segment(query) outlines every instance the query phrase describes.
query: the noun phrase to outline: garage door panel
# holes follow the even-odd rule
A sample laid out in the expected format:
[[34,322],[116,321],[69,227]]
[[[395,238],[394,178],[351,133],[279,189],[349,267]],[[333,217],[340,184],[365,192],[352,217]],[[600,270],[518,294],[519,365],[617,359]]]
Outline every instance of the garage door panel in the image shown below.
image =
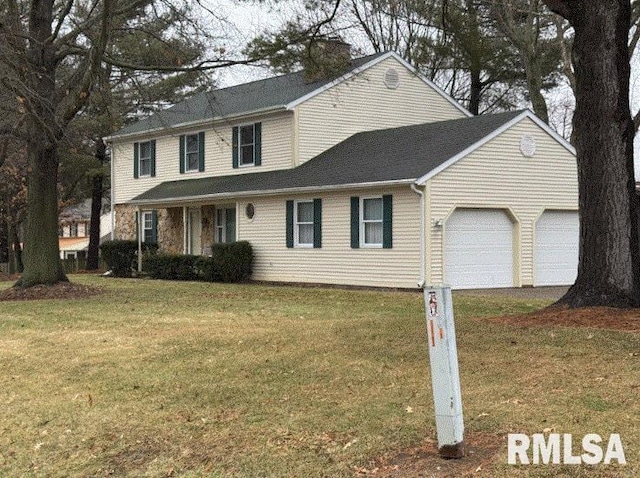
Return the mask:
[[445,279],[454,289],[475,288],[508,287],[513,286],[513,224],[504,211],[485,209],[458,209],[452,214],[446,225],[445,252]]
[[567,211],[545,211],[540,217],[536,224],[535,269],[535,277],[534,286],[569,285],[573,283],[577,275],[579,248],[579,217],[577,212]]

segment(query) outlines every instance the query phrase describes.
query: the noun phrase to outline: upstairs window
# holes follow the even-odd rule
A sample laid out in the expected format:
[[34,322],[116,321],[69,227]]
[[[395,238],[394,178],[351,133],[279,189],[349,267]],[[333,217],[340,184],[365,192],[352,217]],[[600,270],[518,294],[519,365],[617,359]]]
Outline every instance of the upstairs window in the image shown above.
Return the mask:
[[234,168],[250,166],[257,166],[261,165],[261,122],[252,124],[234,127],[232,131],[233,153],[232,159]]
[[181,135],[179,139],[180,143],[179,159],[180,173],[191,172],[197,171],[202,173],[205,169],[204,164],[204,148],[205,138],[204,131],[196,134]]
[[134,178],[145,177],[155,177],[155,166],[156,144],[155,140],[154,140],[144,142],[134,143]]

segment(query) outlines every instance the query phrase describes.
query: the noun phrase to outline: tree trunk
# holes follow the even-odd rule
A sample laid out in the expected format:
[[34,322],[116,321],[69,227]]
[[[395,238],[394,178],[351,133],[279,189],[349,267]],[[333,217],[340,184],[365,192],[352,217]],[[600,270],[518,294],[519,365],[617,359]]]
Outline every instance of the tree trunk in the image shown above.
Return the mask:
[[[92,178],[92,196],[90,226],[90,233],[86,269],[89,270],[97,270],[99,267],[99,254],[100,230],[100,219],[102,207],[103,181],[103,175],[101,171]],[[106,146],[103,140],[99,139],[96,146],[96,152],[95,156],[98,160],[101,166],[104,164],[106,156]]]
[[29,64],[27,82],[37,101],[30,105],[28,127],[29,141],[27,145],[28,164],[27,185],[27,215],[24,242],[24,271],[21,278],[15,285],[22,287],[29,287],[39,284],[54,284],[61,281],[67,281],[60,259],[58,236],[58,197],[57,186],[59,159],[57,145],[63,135],[63,131],[56,115],[56,89],[55,78],[58,65],[52,43],[53,0],[43,0],[33,3],[29,16],[29,34],[27,57]]
[[549,121],[548,109],[546,101],[542,93],[543,85],[542,70],[540,66],[540,58],[537,58],[537,53],[534,51],[524,53],[526,66],[525,70],[528,92],[533,109],[536,115],[546,123],[550,122]]
[[474,116],[478,116],[479,114],[481,97],[482,91],[481,70],[479,69],[472,68],[470,72],[471,80],[469,110]]
[[545,0],[549,7],[566,17],[575,29],[575,39],[572,52],[576,81],[576,108],[574,118],[574,134],[578,167],[580,223],[580,246],[578,275],[575,283],[561,301],[572,307],[595,306],[630,307],[640,305],[640,252],[638,248],[638,201],[635,191],[633,160],[633,125],[629,105],[629,84],[630,68],[627,44],[630,21],[630,2],[622,0],[586,1],[571,1]]
[[17,228],[12,228],[12,235],[11,240],[13,244],[13,251],[12,255],[11,260],[13,264],[13,270],[18,273],[22,273],[24,269],[22,258],[22,248]]
[[[57,187],[58,157],[55,145],[40,145],[36,143],[29,143],[29,163],[30,169],[28,178],[27,208],[28,212],[26,223],[24,253],[24,272],[16,286],[29,287],[39,284],[52,284],[62,281],[67,281],[60,259],[58,235],[58,200]],[[29,240],[37,236],[39,240]]]

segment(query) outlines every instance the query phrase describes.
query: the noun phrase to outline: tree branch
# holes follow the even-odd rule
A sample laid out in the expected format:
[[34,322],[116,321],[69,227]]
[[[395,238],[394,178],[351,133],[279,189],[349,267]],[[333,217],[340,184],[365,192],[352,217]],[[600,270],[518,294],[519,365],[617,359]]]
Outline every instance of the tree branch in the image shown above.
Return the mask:
[[63,108],[61,114],[57,115],[60,123],[64,128],[69,123],[87,102],[90,90],[95,81],[93,80],[98,76],[104,54],[109,40],[112,17],[112,0],[104,0],[102,12],[100,16],[101,22],[101,27],[96,41],[92,46],[89,52],[88,64],[82,79],[80,83],[71,97],[71,101]]
[[579,0],[543,0],[546,5],[548,6],[551,11],[571,21],[573,19],[573,15],[574,7],[578,7]]

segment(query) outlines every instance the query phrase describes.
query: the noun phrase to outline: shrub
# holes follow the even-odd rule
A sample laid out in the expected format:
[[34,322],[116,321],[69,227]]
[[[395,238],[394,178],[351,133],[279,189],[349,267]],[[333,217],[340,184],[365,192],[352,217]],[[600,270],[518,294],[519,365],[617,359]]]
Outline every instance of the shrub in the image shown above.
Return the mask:
[[247,280],[251,275],[254,255],[251,244],[245,240],[232,243],[216,244],[212,245],[211,268],[212,266],[211,276],[216,278],[212,280],[220,280],[224,282],[238,282]]
[[223,280],[219,273],[215,268],[213,259],[210,257],[199,256],[195,261],[194,268],[199,279],[210,282],[217,282]]
[[[115,240],[113,241],[107,241],[100,245],[100,249],[102,257],[112,271],[114,276],[119,277],[131,277],[134,267],[134,263],[137,259],[138,245],[137,241],[123,240]],[[142,243],[143,256],[146,253],[152,254],[156,252],[158,248],[157,244],[151,243]]]
[[196,262],[200,260],[199,256],[189,255],[158,254],[145,256],[143,260],[143,269],[152,279],[177,280],[198,280],[198,274],[195,266]]

